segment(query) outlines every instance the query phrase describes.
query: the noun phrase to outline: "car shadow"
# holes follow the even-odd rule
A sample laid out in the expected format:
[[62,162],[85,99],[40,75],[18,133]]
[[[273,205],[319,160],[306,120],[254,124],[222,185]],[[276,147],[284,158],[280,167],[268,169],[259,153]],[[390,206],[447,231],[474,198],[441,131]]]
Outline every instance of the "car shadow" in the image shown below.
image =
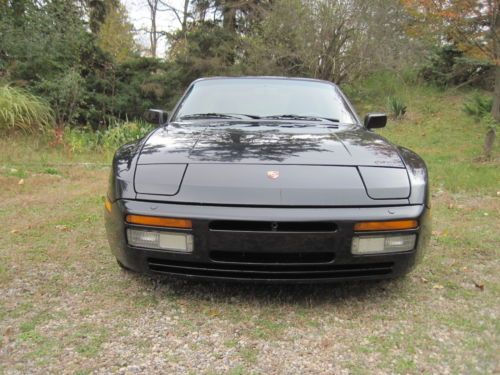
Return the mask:
[[273,284],[245,282],[213,281],[204,281],[166,276],[147,276],[135,274],[134,278],[147,289],[152,291],[159,298],[171,296],[194,302],[207,301],[234,304],[232,303],[261,304],[280,304],[312,307],[327,304],[342,304],[354,300],[358,302],[368,301],[373,303],[391,299],[408,285],[408,276],[391,280],[374,280],[307,284]]

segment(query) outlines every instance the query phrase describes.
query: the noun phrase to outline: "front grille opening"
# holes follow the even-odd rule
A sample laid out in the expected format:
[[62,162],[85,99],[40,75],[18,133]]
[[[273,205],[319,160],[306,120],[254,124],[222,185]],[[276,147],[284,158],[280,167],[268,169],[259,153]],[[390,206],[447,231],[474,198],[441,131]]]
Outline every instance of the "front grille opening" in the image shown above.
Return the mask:
[[387,275],[391,274],[394,263],[390,262],[384,263],[352,264],[346,265],[337,265],[333,264],[325,265],[294,265],[290,266],[282,265],[263,265],[241,264],[217,264],[197,263],[167,260],[155,258],[149,258],[148,263],[149,269],[154,272],[161,273],[221,278],[265,280],[286,280],[317,279],[354,278]]
[[210,258],[215,261],[224,262],[253,263],[269,264],[276,263],[283,264],[306,263],[328,263],[333,261],[335,257],[335,253],[331,252],[309,252],[287,253],[257,252],[242,252],[220,251],[210,251]]
[[334,232],[338,229],[336,223],[326,222],[281,222],[259,221],[227,221],[221,220],[219,221],[212,221],[209,225],[210,230],[226,231],[255,232]]

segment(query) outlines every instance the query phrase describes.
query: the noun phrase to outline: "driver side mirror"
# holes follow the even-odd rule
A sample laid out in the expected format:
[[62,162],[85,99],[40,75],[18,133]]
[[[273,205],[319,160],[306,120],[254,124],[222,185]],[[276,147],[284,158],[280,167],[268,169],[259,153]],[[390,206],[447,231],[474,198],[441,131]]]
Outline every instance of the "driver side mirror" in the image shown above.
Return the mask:
[[159,126],[161,126],[167,122],[168,118],[168,112],[160,109],[149,109],[145,114],[145,120],[149,123]]
[[387,115],[382,113],[368,113],[365,117],[364,122],[364,126],[368,129],[381,128],[385,127],[385,126],[387,122]]

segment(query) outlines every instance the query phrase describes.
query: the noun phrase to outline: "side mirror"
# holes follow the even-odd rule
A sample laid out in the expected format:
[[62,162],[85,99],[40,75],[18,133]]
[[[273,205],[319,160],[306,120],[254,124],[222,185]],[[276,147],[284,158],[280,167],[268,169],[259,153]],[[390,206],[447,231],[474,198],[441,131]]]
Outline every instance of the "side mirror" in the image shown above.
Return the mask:
[[168,112],[160,109],[149,109],[145,114],[145,120],[150,123],[159,126],[161,126],[167,122],[168,116]]
[[384,128],[387,122],[387,115],[382,113],[370,113],[365,116],[364,123],[365,128],[369,129],[378,128]]

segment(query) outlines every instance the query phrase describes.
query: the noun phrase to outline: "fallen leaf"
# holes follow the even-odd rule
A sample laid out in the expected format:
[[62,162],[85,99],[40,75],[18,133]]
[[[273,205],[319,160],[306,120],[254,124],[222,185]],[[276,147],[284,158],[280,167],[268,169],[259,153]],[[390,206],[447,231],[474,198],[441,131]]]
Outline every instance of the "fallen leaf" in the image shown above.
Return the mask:
[[13,335],[13,331],[12,327],[7,327],[3,335],[3,340],[4,344],[8,344],[11,339],[11,338]]
[[12,173],[16,173],[18,170],[14,168],[11,168],[10,171]]
[[478,283],[475,281],[473,281],[476,288],[481,289],[479,290],[484,291],[484,284],[480,283]]
[[56,225],[55,228],[62,231],[70,231],[71,229],[65,225]]
[[15,229],[14,229],[9,232],[12,234],[20,233],[19,232],[19,230]]
[[24,183],[24,179],[20,179],[18,182],[18,185],[23,185]]
[[422,277],[421,276],[421,281],[425,283],[429,282],[428,281],[426,278]]
[[209,309],[207,313],[208,313],[208,315],[212,317],[216,317],[220,315],[220,311],[216,309]]
[[451,203],[448,205],[448,209],[453,209],[454,207],[453,203]]
[[443,286],[439,284],[434,284],[432,288],[435,289],[444,289],[444,286]]

